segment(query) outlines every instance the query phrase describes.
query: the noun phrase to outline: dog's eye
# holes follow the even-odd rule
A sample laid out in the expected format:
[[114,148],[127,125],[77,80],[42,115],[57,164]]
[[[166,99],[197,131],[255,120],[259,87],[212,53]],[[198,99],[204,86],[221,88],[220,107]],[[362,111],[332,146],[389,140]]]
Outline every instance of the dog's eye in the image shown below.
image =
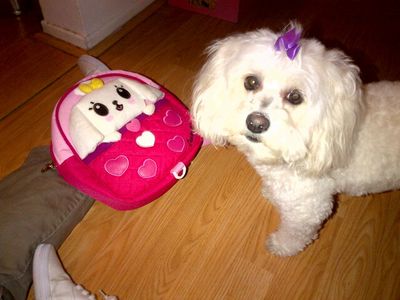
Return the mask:
[[128,99],[131,97],[131,93],[130,95],[129,91],[122,87],[116,87],[116,90],[119,96],[123,98]]
[[108,107],[101,103],[98,103],[90,102],[93,106],[88,109],[90,110],[94,110],[95,113],[101,116],[107,116],[109,112]]
[[246,77],[244,81],[244,85],[245,89],[249,91],[253,91],[259,89],[261,85],[260,81],[257,77],[253,75],[250,75]]
[[302,103],[304,100],[302,96],[301,92],[296,89],[295,89],[291,91],[286,95],[286,100],[290,103],[294,105],[298,105]]

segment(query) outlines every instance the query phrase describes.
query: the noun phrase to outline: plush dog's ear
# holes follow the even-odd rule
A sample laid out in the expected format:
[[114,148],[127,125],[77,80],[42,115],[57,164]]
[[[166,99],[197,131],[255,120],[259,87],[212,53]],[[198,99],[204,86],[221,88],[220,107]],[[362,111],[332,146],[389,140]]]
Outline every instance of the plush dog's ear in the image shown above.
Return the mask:
[[338,50],[325,51],[322,61],[318,61],[320,76],[321,77],[319,91],[316,96],[321,104],[320,116],[317,123],[311,130],[311,140],[309,146],[309,154],[305,162],[308,170],[315,174],[320,174],[332,168],[338,168],[346,164],[353,146],[357,127],[362,108],[362,102],[361,81],[359,77],[359,70],[345,54]]
[[226,112],[227,108],[225,103],[228,91],[225,71],[226,61],[229,56],[228,51],[231,38],[227,38],[216,42],[207,49],[208,56],[208,60],[203,66],[196,79],[194,86],[192,98],[192,106],[191,111],[195,128],[204,138],[209,140],[213,145],[225,145],[227,133],[223,122],[227,116]]

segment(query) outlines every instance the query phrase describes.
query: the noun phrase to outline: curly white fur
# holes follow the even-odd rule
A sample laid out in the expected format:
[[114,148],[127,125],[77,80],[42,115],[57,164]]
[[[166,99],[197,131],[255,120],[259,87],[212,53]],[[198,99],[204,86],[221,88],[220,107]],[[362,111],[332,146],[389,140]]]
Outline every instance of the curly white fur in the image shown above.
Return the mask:
[[[301,48],[294,60],[290,60],[284,51],[276,51],[273,46],[279,35],[267,29],[234,35],[216,42],[208,48],[209,59],[200,71],[194,87],[192,113],[195,126],[199,133],[216,145],[232,144],[244,153],[263,180],[263,193],[280,211],[281,223],[277,231],[268,238],[267,245],[272,253],[283,256],[294,255],[301,251],[316,238],[322,223],[332,212],[334,193],[345,193],[360,195],[400,188],[400,82],[379,82],[362,86],[358,69],[345,54],[338,50],[328,50],[319,42],[313,39],[300,39]],[[268,121],[268,129],[261,132],[252,132],[245,120],[254,112],[263,115]],[[249,75],[257,77],[260,84],[254,91],[244,88],[244,82]],[[301,104],[293,104],[288,101],[288,94],[294,90],[299,91],[302,97]],[[298,24],[291,24],[299,30]]]

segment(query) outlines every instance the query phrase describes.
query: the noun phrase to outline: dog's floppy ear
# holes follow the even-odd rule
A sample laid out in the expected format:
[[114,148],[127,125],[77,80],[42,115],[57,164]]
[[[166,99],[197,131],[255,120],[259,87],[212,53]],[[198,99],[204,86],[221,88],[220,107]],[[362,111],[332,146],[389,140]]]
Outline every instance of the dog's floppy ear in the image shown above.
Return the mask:
[[308,170],[315,174],[319,174],[332,168],[337,168],[346,164],[351,152],[362,107],[361,98],[362,100],[361,82],[359,75],[359,70],[345,54],[338,50],[327,50],[322,61],[317,62],[322,65],[319,70],[323,70],[320,90],[322,92],[317,94],[322,107],[318,121],[312,129],[311,140],[309,146],[309,154],[305,162]]
[[227,86],[225,70],[226,60],[229,56],[227,53],[231,38],[226,38],[216,42],[207,49],[208,56],[208,60],[203,66],[196,79],[194,86],[192,97],[192,106],[191,111],[195,128],[204,138],[209,140],[213,145],[225,145],[227,133],[224,125],[224,121],[227,116],[225,103],[227,96]]

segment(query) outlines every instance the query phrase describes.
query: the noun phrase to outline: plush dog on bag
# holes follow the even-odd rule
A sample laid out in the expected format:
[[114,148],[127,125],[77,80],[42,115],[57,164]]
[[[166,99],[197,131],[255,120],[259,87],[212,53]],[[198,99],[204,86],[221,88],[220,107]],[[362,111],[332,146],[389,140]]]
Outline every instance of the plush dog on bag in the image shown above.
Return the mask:
[[275,33],[266,29],[231,36],[216,42],[208,48],[209,59],[200,72],[194,87],[192,113],[196,128],[201,135],[216,145],[232,144],[244,153],[263,181],[263,195],[274,204],[280,213],[281,223],[277,231],[271,234],[267,241],[267,247],[272,253],[282,256],[291,256],[300,252],[317,237],[321,225],[332,212],[334,194],[339,193],[358,195],[381,192],[400,188],[400,82],[379,82],[363,85],[359,77],[359,70],[345,54],[338,50],[328,50],[318,40],[301,38],[301,26],[293,22],[283,33]]

